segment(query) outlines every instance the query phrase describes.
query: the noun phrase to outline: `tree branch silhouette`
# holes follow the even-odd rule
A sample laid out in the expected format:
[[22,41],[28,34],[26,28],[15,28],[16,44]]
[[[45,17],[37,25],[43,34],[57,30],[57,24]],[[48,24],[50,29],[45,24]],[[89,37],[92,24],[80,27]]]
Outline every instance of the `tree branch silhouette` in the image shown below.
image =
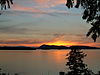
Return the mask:
[[11,7],[11,4],[13,4],[13,0],[0,0],[1,10],[6,10],[6,9]]
[[86,20],[86,22],[91,24],[92,26],[89,30],[86,35],[87,37],[91,36],[91,37],[94,41],[95,43],[97,39],[100,35],[100,0],[67,0],[66,5],[69,9],[74,7],[77,8],[82,7],[84,10],[82,18],[84,20]]

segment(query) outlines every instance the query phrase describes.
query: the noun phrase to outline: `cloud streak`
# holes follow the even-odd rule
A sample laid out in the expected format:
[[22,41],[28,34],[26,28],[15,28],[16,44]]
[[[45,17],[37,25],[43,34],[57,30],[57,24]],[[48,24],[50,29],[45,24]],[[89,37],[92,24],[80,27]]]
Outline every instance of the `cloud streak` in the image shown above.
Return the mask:
[[43,8],[48,8],[57,6],[63,4],[65,4],[65,0],[35,0],[35,2],[39,5],[41,5],[36,7]]
[[[44,44],[53,45],[63,45],[68,46],[74,45],[78,45],[82,46],[80,45],[89,46],[100,47],[100,43],[99,42],[95,43],[91,42],[82,41],[82,37],[81,39],[82,35],[77,35],[79,36],[75,35],[73,36],[72,34],[72,36],[68,34],[69,35],[65,34],[61,34],[55,33],[56,34],[52,34],[51,36],[55,36],[50,40],[44,40],[40,38],[36,38],[38,39],[34,38],[29,39],[27,38],[28,39],[22,38],[24,39],[19,39],[15,38],[17,39],[12,39],[0,40],[0,46],[39,46]],[[72,40],[68,40],[66,39],[65,41],[66,36],[68,36],[73,37],[69,39],[74,39]],[[75,41],[74,37],[81,38],[79,40]],[[45,34],[46,37],[48,34]],[[42,37],[42,34],[41,35]],[[44,34],[43,35],[44,37]]]
[[[59,42],[59,45],[63,45],[67,46],[76,45],[80,45],[81,47],[81,45],[85,46],[89,46],[100,47],[100,43],[82,43],[78,42],[66,41],[59,41],[55,40],[57,41],[52,40],[54,41],[50,41],[36,40],[18,40],[14,39],[16,40],[11,40],[1,41],[0,39],[0,46],[39,46],[44,44],[53,45],[58,45]],[[65,44],[66,44],[67,45],[65,45]]]
[[[79,26],[77,25],[72,27],[71,24],[76,25],[74,24],[76,20],[79,20],[74,17],[74,19],[72,19],[74,15],[75,16],[80,16],[79,12],[75,12],[77,11],[71,13],[71,12],[66,10],[65,3],[67,1],[63,0],[13,0],[16,2],[10,11],[8,10],[3,13],[4,15],[3,14],[0,18],[0,32],[2,35],[0,35],[0,37],[4,37],[7,39],[0,40],[0,45],[3,46],[20,46],[39,46],[43,44],[54,43],[61,42],[67,44],[69,43],[79,45],[85,45],[96,46],[100,46],[99,40],[99,42],[94,44],[95,43],[90,42],[90,39],[85,38],[85,34],[83,35],[78,34],[73,34],[74,32],[71,34],[69,33],[75,30],[74,29],[74,27],[77,27],[77,31]],[[20,38],[15,38],[16,36],[17,34]],[[29,39],[27,37],[28,34],[30,36],[28,37],[32,39]],[[66,31],[62,31],[65,29],[66,29]],[[80,23],[75,23],[78,24],[82,24]],[[4,33],[6,35],[3,35]],[[72,28],[67,28],[70,27]],[[70,17],[70,21],[69,19]],[[69,32],[67,32],[68,30]],[[23,38],[26,38],[26,39]],[[36,38],[38,39],[35,39]]]
[[[25,1],[26,3],[24,4],[20,4],[20,3],[24,2],[24,1],[20,2],[20,0],[17,4],[16,2],[12,8],[12,10],[16,12],[16,13],[25,14],[30,14],[33,15],[31,14],[36,15],[38,16],[39,15],[48,15],[52,16],[65,15],[63,16],[67,15],[74,16],[72,15],[76,16],[80,16],[82,14],[75,13],[71,13],[66,10],[59,10],[61,9],[58,10],[50,7],[55,7],[62,4],[65,4],[65,0],[36,0],[32,1],[34,0],[28,0],[30,1]],[[26,6],[28,5],[30,5],[32,6]],[[29,2],[31,4],[28,4]],[[32,4],[33,2],[33,6]],[[27,4],[27,5],[24,5],[26,4]]]

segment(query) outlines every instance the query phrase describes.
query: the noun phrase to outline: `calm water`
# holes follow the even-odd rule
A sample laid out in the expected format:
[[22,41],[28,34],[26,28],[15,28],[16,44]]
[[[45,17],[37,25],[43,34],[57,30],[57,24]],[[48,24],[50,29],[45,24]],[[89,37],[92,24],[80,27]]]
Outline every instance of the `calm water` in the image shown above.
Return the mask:
[[[18,75],[58,75],[59,71],[67,71],[67,67],[65,65],[67,60],[64,58],[66,58],[66,54],[70,51],[68,50],[47,50],[49,51],[44,50],[28,51],[12,51],[8,50],[10,51],[0,51],[0,68],[1,66],[4,72],[8,72],[12,74],[11,75],[16,72],[20,74]],[[95,72],[98,72],[96,71],[100,70],[100,50],[85,50],[84,52],[88,54],[88,56],[84,58],[86,59],[84,60],[87,65],[88,63],[88,67]]]

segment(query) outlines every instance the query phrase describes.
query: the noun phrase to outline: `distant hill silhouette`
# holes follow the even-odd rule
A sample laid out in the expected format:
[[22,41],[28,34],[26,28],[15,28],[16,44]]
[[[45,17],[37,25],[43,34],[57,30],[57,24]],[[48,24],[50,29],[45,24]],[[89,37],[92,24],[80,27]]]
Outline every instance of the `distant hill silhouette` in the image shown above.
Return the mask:
[[12,46],[3,46],[5,47],[0,47],[0,50],[36,50],[36,48],[34,47],[28,47],[22,46],[18,46],[12,47],[14,46],[10,47]]
[[87,46],[69,46],[71,47],[62,46],[50,45],[42,45],[38,48],[41,49],[70,49],[74,48],[78,49],[76,48],[81,49],[100,49],[100,48]]
[[100,48],[96,47],[84,46],[70,46],[70,49],[73,49],[71,48],[78,49],[76,48],[81,49],[100,49]]
[[32,50],[41,49],[45,50],[54,49],[74,49],[72,48],[77,49],[100,49],[100,48],[96,47],[84,46],[69,46],[71,47],[64,46],[50,45],[42,45],[39,47],[33,47],[19,46],[8,46],[0,47],[0,50]]
[[69,47],[63,46],[50,45],[42,45],[38,48],[41,49],[69,49]]

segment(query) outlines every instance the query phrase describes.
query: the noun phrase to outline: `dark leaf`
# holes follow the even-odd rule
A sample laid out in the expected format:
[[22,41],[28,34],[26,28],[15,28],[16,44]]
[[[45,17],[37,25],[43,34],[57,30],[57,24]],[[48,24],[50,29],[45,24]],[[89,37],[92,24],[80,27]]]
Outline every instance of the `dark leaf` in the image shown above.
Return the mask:
[[82,16],[83,19],[87,19],[88,15],[88,10],[85,10],[83,14],[83,18]]
[[93,29],[95,28],[91,27],[86,35],[87,37],[91,35],[91,33],[95,30]]
[[98,34],[94,33],[91,38],[95,41],[93,42],[96,42],[97,36],[97,35]]
[[79,8],[80,2],[80,0],[77,0],[77,3],[75,7],[78,8]]

